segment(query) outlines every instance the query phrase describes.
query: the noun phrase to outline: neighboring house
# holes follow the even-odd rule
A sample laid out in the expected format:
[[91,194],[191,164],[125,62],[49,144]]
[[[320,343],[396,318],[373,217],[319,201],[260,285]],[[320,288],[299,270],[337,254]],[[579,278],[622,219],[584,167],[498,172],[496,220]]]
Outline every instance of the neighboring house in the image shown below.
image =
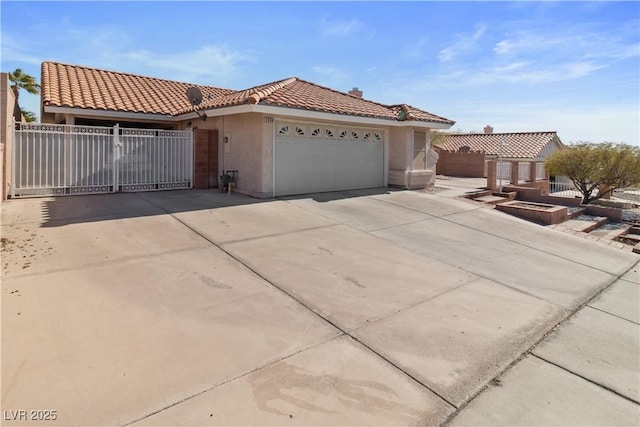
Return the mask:
[[[466,153],[472,153],[485,152],[485,160],[499,159],[500,155],[505,162],[516,161],[540,161],[559,148],[564,146],[555,131],[503,133],[493,133],[492,126],[485,126],[484,133],[458,134],[453,133],[444,135],[443,140],[436,145],[436,150],[440,152],[441,160],[461,163],[466,158],[472,156],[465,156]],[[442,154],[451,154],[450,158],[444,159]],[[476,173],[473,176],[484,176]]]
[[[435,178],[435,171],[427,168],[430,129],[449,129],[456,122],[407,105],[385,105],[364,99],[357,89],[344,93],[294,77],[239,91],[208,86],[197,86],[204,96],[196,114],[185,93],[191,84],[46,61],[42,65],[42,123],[134,127],[183,130],[194,129],[196,176],[203,163],[211,179],[197,187],[218,185],[215,177],[224,170],[238,170],[237,191],[257,197],[268,197],[326,191],[393,186],[405,188],[423,188]],[[206,120],[201,120],[198,115],[206,116]]]

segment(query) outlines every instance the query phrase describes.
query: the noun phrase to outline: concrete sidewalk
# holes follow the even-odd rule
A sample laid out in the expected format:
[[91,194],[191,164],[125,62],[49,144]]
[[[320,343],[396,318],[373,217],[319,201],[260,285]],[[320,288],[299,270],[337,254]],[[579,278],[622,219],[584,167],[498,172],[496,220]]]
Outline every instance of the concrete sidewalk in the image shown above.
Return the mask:
[[585,424],[638,425],[639,256],[550,230],[448,195],[376,189],[364,191],[327,193],[276,200],[260,200],[203,190],[15,200],[2,204],[2,425],[44,424],[31,416],[50,416],[47,425],[295,425]]

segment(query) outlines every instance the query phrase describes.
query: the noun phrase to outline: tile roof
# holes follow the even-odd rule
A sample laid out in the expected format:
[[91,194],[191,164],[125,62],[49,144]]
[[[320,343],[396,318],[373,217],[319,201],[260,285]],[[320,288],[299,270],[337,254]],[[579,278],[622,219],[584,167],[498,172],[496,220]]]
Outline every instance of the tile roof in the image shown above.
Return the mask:
[[550,142],[555,140],[560,144],[562,144],[555,131],[545,131],[543,132],[498,133],[484,134],[485,133],[471,134],[446,134],[443,141],[435,146],[450,151],[457,151],[462,147],[468,147],[474,151],[483,151],[488,155],[499,155],[501,141],[507,142],[502,151],[503,157],[510,158],[536,158],[541,152]]
[[[185,95],[186,91],[192,84],[52,62],[43,62],[42,67],[41,93],[43,106],[53,106],[112,111],[161,114],[175,116],[191,112],[192,108]],[[198,110],[207,110],[245,104],[255,104],[382,119],[397,120],[399,112],[404,110],[404,119],[453,125],[453,121],[407,105],[388,106],[315,84],[298,78],[294,77],[238,91],[210,86],[198,86],[204,95]]]
[[[192,109],[185,95],[187,88],[193,86],[192,84],[78,66],[49,62],[43,62],[41,68],[42,75],[41,84],[41,96],[43,105],[112,111],[174,115],[177,110]],[[235,91],[209,86],[199,86],[205,98],[209,96],[217,97],[226,95]]]

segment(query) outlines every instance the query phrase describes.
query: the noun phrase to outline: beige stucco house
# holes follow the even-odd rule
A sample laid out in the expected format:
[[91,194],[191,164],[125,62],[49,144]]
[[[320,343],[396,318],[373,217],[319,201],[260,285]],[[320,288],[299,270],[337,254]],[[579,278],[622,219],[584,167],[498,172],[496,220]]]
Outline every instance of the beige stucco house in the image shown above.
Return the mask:
[[[436,173],[427,167],[430,129],[450,129],[453,121],[407,105],[385,105],[364,99],[360,91],[341,92],[294,77],[238,91],[210,86],[205,86],[53,62],[43,62],[42,67],[41,90],[41,121],[45,123],[156,128],[194,131],[195,153],[195,187],[216,187],[218,174],[228,170],[238,170],[236,191],[257,197],[268,197],[328,191],[389,186],[408,188],[424,188]],[[187,88],[198,86],[203,99],[195,112],[186,95]]]

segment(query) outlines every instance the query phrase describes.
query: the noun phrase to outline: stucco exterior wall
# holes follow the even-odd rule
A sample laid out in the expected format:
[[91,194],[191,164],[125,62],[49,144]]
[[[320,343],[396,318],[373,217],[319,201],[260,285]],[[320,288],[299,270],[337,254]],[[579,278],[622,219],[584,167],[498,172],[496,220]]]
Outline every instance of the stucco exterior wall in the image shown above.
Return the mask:
[[13,122],[15,102],[15,95],[11,89],[7,73],[0,73],[0,192],[1,200],[6,200],[11,183],[13,146]]
[[407,154],[412,150],[412,135],[413,131],[406,128],[390,128],[388,134],[389,158],[389,170],[404,171],[411,169],[411,160]]
[[[248,112],[215,117],[210,115],[205,121],[196,118],[175,122],[165,122],[177,129],[214,129],[218,131],[218,170],[219,174],[229,170],[238,170],[234,191],[260,198],[273,197],[274,183],[274,149],[275,127],[278,120],[288,120],[287,116],[274,116],[262,113],[252,113]],[[406,127],[382,126],[373,126],[384,132],[384,156],[386,164],[383,171],[385,185],[407,188],[423,188],[433,182],[435,171],[425,169],[413,170],[414,144],[414,133],[416,129],[429,133],[428,129],[412,127],[410,123],[406,123]],[[47,117],[55,121],[74,123],[76,115],[67,115],[63,117]],[[313,120],[314,123],[325,122],[338,127],[337,122],[318,120]],[[353,123],[347,126],[371,128]],[[292,121],[302,121],[298,116]],[[126,127],[125,120],[120,125]]]
[[550,141],[540,152],[537,157],[536,160],[542,160],[551,154],[555,151],[560,148],[560,145],[555,141]]
[[[272,196],[272,191],[269,191],[269,183],[265,183],[265,173],[269,175],[265,168],[266,164],[272,163],[272,159],[264,158],[265,154],[264,140],[264,118],[262,114],[253,113],[225,116],[222,120],[222,125],[220,129],[221,138],[223,138],[221,162],[222,164],[220,170],[238,170],[237,180],[235,191],[261,198]],[[224,137],[228,138],[228,143],[224,142]]]
[[275,125],[275,119],[270,116],[263,116],[262,121],[262,189],[263,197],[269,197],[273,196],[274,186],[273,184],[274,180],[274,151]]
[[427,148],[429,144],[430,129],[415,129],[411,127],[405,128],[391,128],[389,132],[389,166],[388,185],[408,189],[414,189],[425,188],[434,183],[436,170],[421,169],[415,171],[413,167],[414,145],[414,132],[417,130],[427,133]]

